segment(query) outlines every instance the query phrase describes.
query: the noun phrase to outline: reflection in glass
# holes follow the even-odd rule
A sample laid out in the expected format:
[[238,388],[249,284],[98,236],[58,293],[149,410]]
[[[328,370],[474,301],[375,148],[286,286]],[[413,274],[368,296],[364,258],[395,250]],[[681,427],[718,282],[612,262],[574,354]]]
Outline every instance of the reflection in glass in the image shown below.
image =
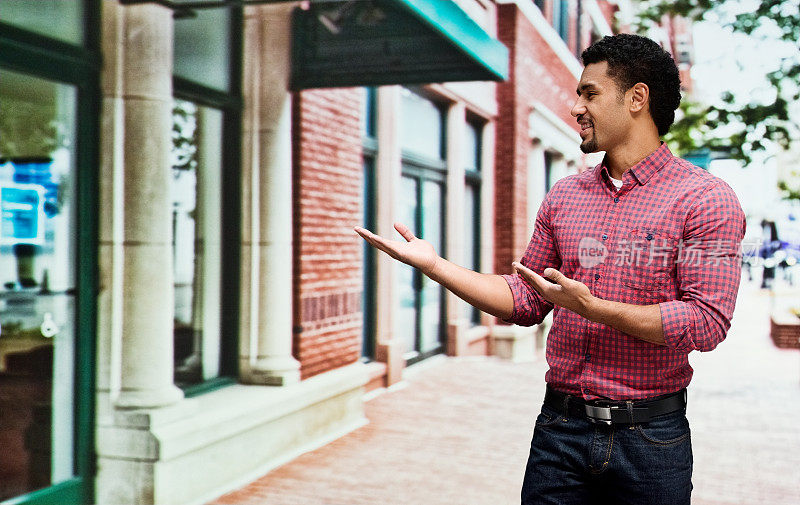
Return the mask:
[[[476,271],[480,271],[479,252],[479,233],[480,227],[478,205],[478,191],[475,185],[469,184],[465,185],[464,202],[464,223],[465,227],[464,234],[464,252],[465,266],[470,269]],[[463,303],[463,317],[473,323],[479,323],[479,311],[471,305]]]
[[174,345],[175,382],[180,386],[195,384],[218,376],[220,368],[221,252],[221,195],[222,111],[176,99],[173,110],[172,186],[175,300]]
[[[75,314],[74,310],[76,222],[75,209],[75,139],[76,93],[73,87],[3,70],[0,79],[0,247],[0,501],[69,479],[74,476],[74,432]],[[1,2],[0,8],[6,8],[12,2]]]
[[43,35],[77,45],[81,45],[83,41],[83,12],[84,2],[80,0],[0,0],[0,21]]
[[230,9],[220,8],[218,9],[195,9],[192,16],[176,17],[174,27],[174,75],[222,91],[227,91],[230,87]]
[[444,112],[431,101],[403,87],[401,113],[401,130],[400,135],[401,145],[403,150],[435,160],[441,160],[444,156],[443,142],[444,122]]
[[[440,344],[441,339],[442,303],[443,289],[441,285],[431,280],[426,276],[422,275],[421,306],[421,327],[420,350],[424,353],[436,349]],[[424,181],[422,207],[423,228],[422,235],[424,239],[431,243],[436,251],[442,252],[442,223],[443,193],[441,184],[433,181]]]
[[[414,280],[416,271],[411,267],[400,262],[394,262],[396,270],[396,284],[398,291],[396,298],[398,306],[394,316],[394,333],[397,338],[401,338],[405,344],[405,350],[409,353],[415,353],[417,336],[416,319],[416,292]],[[398,197],[398,220],[408,226],[417,235],[416,223],[418,184],[417,180],[409,177],[402,177]]]

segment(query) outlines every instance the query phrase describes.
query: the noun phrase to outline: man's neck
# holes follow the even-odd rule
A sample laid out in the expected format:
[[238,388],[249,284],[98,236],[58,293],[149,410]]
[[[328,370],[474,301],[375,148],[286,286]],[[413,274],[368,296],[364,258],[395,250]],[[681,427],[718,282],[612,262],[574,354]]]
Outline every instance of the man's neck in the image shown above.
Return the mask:
[[605,164],[609,171],[609,175],[616,179],[622,179],[625,172],[646,158],[660,147],[661,143],[660,138],[656,137],[654,138],[633,140],[612,150],[606,151]]

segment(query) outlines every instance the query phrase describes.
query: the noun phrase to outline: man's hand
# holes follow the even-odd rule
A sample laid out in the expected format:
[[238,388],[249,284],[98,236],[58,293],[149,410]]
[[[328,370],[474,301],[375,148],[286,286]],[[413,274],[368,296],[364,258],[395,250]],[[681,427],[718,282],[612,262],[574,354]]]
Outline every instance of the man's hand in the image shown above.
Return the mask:
[[589,318],[589,312],[596,299],[585,284],[567,277],[556,269],[546,268],[543,277],[519,263],[511,263],[517,273],[521,275],[542,297],[553,304],[570,310],[584,317]]
[[430,276],[434,270],[440,258],[431,244],[414,236],[410,229],[405,224],[395,223],[394,227],[406,242],[400,241],[388,240],[361,227],[354,228],[355,232],[362,237],[371,245],[400,261],[418,269],[423,273]]
[[545,268],[543,277],[514,261],[513,267],[542,297],[554,304],[572,311],[591,321],[607,325],[632,336],[657,345],[665,345],[662,320],[659,304],[643,305],[636,305],[606,300],[593,296],[587,286],[581,282],[570,279],[554,268]]

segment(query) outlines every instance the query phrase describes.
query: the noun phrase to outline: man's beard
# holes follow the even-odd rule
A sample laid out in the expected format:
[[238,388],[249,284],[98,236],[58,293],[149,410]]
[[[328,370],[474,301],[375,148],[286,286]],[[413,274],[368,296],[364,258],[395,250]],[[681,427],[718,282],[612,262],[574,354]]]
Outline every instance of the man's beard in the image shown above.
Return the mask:
[[594,133],[590,138],[584,141],[580,144],[580,148],[582,152],[587,154],[599,151],[599,146]]

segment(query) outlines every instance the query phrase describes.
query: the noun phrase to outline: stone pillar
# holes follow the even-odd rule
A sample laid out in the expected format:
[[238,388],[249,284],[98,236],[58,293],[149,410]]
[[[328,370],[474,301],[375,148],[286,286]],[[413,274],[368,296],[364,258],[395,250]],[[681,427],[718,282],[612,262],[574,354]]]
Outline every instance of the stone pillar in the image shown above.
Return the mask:
[[122,194],[124,132],[123,128],[122,71],[122,30],[124,17],[122,9],[117,2],[102,2],[102,48],[104,63],[101,78],[102,102],[100,141],[99,204],[103,211],[98,215],[99,229],[98,264],[99,276],[97,316],[96,385],[97,396],[96,414],[99,425],[113,418],[113,401],[119,393],[120,383],[120,371],[123,285],[122,280],[122,262],[123,252],[122,219],[124,212]]
[[[446,243],[447,259],[459,265],[464,265],[464,232],[465,228],[464,215],[465,172],[463,156],[466,121],[466,109],[463,103],[457,102],[451,105],[447,112],[446,147],[447,156],[446,203]],[[446,291],[446,310],[447,334],[446,353],[452,356],[466,354],[469,343],[464,335],[469,327],[469,321],[463,317],[463,307],[466,303],[450,291]]]
[[[377,100],[377,125],[378,149],[376,164],[376,192],[378,204],[376,208],[376,232],[384,237],[399,238],[393,227],[397,214],[395,193],[400,186],[401,172],[400,120],[401,86],[387,86],[378,89]],[[401,380],[405,362],[403,355],[405,351],[404,343],[394,334],[395,292],[395,260],[384,254],[378,254],[376,260],[377,293],[376,308],[376,329],[377,335],[376,360],[385,363],[387,368],[386,385],[389,386]]]
[[[482,141],[481,178],[481,244],[480,261],[483,273],[493,273],[494,260],[495,256],[494,248],[495,240],[495,218],[494,214],[495,196],[494,176],[495,172],[496,121],[490,121],[483,126],[481,137]],[[482,311],[481,316],[482,325],[491,327],[497,318]],[[505,231],[500,229],[501,233]]]
[[251,157],[259,174],[252,189],[258,191],[258,202],[253,202],[251,232],[257,259],[253,260],[250,268],[257,269],[257,292],[251,298],[251,323],[257,334],[248,363],[245,379],[253,383],[273,385],[284,385],[299,381],[299,363],[292,355],[292,310],[291,306],[293,282],[292,273],[293,255],[292,230],[292,146],[291,95],[288,89],[291,66],[291,21],[292,5],[261,6],[256,17],[248,17],[248,24],[254,23],[259,27],[249,32],[245,53],[255,52],[258,57],[246,61],[258,65],[258,72],[248,74],[257,80],[258,107],[251,118],[257,123],[250,126],[254,153]]
[[528,196],[527,203],[527,225],[528,235],[532,237],[536,216],[546,193],[545,178],[545,151],[540,140],[534,139],[529,150],[528,161],[528,175],[527,182],[528,186],[527,191]]
[[172,243],[170,186],[171,170],[170,158],[171,140],[173,19],[171,10],[154,4],[143,4],[125,7],[122,37],[124,50],[122,68],[122,95],[123,123],[125,135],[123,199],[124,203],[122,276],[124,289],[122,309],[121,375],[120,393],[115,403],[120,408],[154,408],[177,402],[182,398],[182,391],[173,385],[173,306]]

